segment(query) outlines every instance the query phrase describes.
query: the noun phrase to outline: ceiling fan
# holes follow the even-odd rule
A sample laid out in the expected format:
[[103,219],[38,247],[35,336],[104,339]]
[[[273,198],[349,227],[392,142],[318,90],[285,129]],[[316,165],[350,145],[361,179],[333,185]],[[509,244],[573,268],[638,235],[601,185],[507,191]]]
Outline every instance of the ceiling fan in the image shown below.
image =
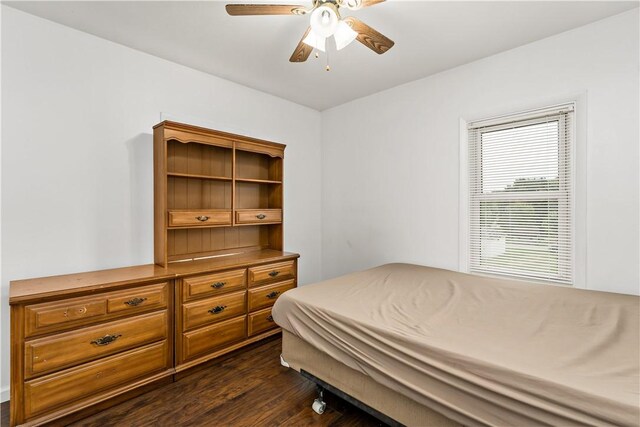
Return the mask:
[[313,4],[310,9],[297,5],[237,4],[229,4],[225,6],[229,15],[235,16],[250,15],[310,15],[310,24],[291,56],[290,62],[305,62],[314,48],[323,52],[325,51],[326,39],[333,36],[338,50],[340,50],[356,39],[361,43],[378,54],[383,54],[394,46],[394,42],[382,34],[352,16],[342,18],[340,14],[340,8],[355,10],[381,3],[386,0],[312,0]]

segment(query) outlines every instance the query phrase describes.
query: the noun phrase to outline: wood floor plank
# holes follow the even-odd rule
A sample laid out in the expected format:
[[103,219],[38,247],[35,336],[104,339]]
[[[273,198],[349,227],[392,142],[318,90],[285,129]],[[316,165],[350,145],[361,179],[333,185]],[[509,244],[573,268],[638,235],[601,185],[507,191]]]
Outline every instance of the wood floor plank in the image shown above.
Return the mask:
[[276,400],[288,401],[292,394],[291,389],[296,389],[306,385],[303,378],[298,375],[291,375],[282,371],[286,369],[280,366],[275,366],[279,374],[266,380],[253,383],[251,389],[244,393],[209,411],[200,421],[204,422],[210,418],[223,425],[241,426],[246,425],[264,425],[260,421],[271,415],[273,406]]
[[3,427],[8,427],[9,425],[9,401],[5,401],[7,402],[2,402],[0,405],[0,426]]
[[281,339],[276,337],[250,349],[238,351],[231,356],[171,383],[72,424],[73,427],[184,426],[304,426],[371,427],[381,425],[377,420],[342,400],[328,400],[329,406],[323,415],[317,415],[310,407],[316,396],[316,386],[293,370],[280,366]]

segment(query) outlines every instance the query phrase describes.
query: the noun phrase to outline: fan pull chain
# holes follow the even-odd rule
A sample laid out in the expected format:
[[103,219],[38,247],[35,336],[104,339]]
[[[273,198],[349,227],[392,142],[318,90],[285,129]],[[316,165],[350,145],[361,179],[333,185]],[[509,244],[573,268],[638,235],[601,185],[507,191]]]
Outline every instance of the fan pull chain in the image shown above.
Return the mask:
[[[331,71],[331,69],[329,63],[329,56],[328,52],[324,52],[326,53],[326,65],[325,70],[327,71]],[[314,56],[317,60],[318,59],[320,55],[319,52],[316,51],[314,54]]]

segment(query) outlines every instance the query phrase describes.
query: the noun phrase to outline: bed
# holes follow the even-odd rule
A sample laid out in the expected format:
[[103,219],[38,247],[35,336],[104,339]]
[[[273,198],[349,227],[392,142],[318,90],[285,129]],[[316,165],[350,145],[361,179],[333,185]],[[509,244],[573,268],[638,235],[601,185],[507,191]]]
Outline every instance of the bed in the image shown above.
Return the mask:
[[325,383],[401,424],[410,425],[484,425],[507,426],[549,425],[568,426],[599,425],[639,426],[640,422],[639,396],[640,323],[640,297],[484,277],[408,264],[388,264],[382,266],[288,291],[279,298],[273,309],[273,318],[283,329],[283,361],[293,368]]

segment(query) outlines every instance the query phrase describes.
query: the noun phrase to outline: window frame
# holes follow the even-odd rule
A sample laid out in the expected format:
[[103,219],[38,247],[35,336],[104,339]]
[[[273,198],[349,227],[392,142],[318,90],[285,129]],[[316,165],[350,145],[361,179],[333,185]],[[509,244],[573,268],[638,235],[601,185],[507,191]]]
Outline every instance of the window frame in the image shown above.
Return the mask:
[[[586,242],[583,234],[577,232],[586,229],[586,216],[583,211],[578,214],[577,208],[585,206],[586,196],[586,178],[584,174],[585,153],[577,151],[578,145],[585,145],[583,134],[576,131],[585,128],[586,120],[576,107],[579,101],[584,105],[585,99],[582,95],[578,100],[536,109],[497,116],[486,119],[470,121],[460,118],[460,153],[459,254],[459,271],[471,273],[471,243],[470,238],[471,226],[475,216],[471,214],[474,202],[477,209],[481,200],[503,200],[510,197],[523,200],[523,192],[516,195],[476,195],[475,201],[471,201],[470,173],[473,167],[480,168],[480,160],[471,166],[469,153],[470,147],[469,140],[470,132],[478,132],[477,138],[483,132],[512,128],[514,123],[524,126],[542,123],[559,118],[559,148],[560,156],[558,160],[559,173],[563,168],[562,164],[568,162],[565,153],[569,153],[568,165],[570,176],[569,180],[560,179],[559,185],[566,188],[546,192],[544,199],[551,200],[567,200],[570,211],[568,230],[570,234],[570,264],[571,284],[561,283],[555,281],[519,276],[501,272],[492,273],[473,271],[478,275],[563,286],[586,288],[585,268],[586,264]],[[570,124],[571,139],[567,141],[564,134],[565,128],[566,112],[573,114]],[[540,201],[540,191],[524,196]],[[570,144],[567,152],[563,149],[566,143]],[[475,215],[478,221],[480,215]],[[562,203],[558,203],[561,210]],[[478,142],[477,149],[481,148]]]

